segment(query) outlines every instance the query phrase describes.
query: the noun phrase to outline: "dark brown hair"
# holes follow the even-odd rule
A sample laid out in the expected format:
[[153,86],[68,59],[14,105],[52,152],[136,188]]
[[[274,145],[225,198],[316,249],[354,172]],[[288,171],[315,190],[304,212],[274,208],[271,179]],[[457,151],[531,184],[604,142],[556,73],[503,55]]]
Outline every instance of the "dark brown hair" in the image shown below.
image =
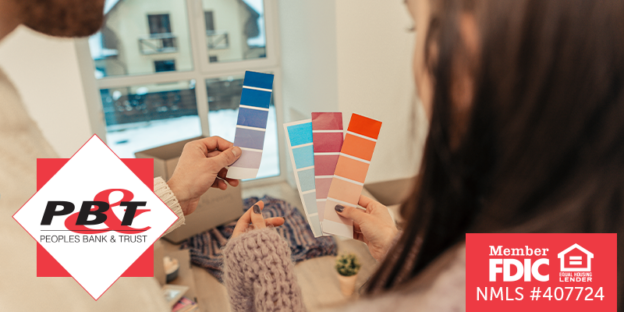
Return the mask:
[[[425,268],[452,246],[463,241],[467,232],[622,233],[624,222],[624,0],[498,0],[494,1],[462,0],[432,0],[433,8],[427,36],[427,51],[434,45],[436,54],[425,57],[434,84],[433,113],[419,183],[411,196],[402,206],[403,234],[381,265],[366,286],[366,293],[375,294],[412,282]],[[466,68],[475,81],[472,105],[457,147],[450,143],[456,124],[450,91],[459,65]],[[478,31],[478,53],[473,57],[469,55],[459,33],[459,17],[466,13],[475,17]],[[618,273],[619,303],[624,289],[621,269]],[[465,62],[471,59],[479,66],[467,66]],[[618,251],[618,267],[624,258]],[[624,251],[620,238],[617,250]],[[413,262],[409,256],[418,253]]]

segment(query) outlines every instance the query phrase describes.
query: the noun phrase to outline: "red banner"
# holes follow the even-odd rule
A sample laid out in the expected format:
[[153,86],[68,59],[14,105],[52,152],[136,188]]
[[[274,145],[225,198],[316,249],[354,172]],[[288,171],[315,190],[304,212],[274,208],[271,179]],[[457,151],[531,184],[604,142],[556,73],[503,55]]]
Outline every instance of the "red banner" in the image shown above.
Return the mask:
[[578,312],[595,311],[617,311],[617,234],[466,234],[466,312],[502,311],[509,312],[521,311],[525,312],[554,311]]

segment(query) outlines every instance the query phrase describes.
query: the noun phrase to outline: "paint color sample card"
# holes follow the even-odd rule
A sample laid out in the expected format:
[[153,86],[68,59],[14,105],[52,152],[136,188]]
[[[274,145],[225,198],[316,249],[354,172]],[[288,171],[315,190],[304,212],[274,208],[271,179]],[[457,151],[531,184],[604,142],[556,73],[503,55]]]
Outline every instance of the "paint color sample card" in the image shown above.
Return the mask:
[[352,221],[341,217],[335,212],[335,206],[338,205],[357,207],[365,179],[379,134],[382,123],[378,121],[359,115],[353,113],[343,143],[329,191],[324,209],[324,219],[322,223],[323,232],[342,236],[350,238],[353,238],[353,225]]
[[319,220],[323,222],[324,207],[339,157],[343,142],[344,134],[343,130],[342,113],[329,112],[327,113],[312,113],[312,124],[315,170],[316,197],[317,207],[322,207],[319,211]]
[[274,76],[275,75],[248,71],[245,74],[238,115],[234,145],[240,147],[242,151],[241,157],[233,164],[229,167],[227,177],[234,179],[250,179],[256,177],[261,163],[270,102],[271,98]]
[[285,133],[288,144],[288,149],[294,173],[295,179],[302,203],[309,223],[315,237],[319,237],[323,235],[320,224],[316,202],[316,193],[314,177],[314,159],[313,142],[312,123],[310,119],[306,120],[284,124]]

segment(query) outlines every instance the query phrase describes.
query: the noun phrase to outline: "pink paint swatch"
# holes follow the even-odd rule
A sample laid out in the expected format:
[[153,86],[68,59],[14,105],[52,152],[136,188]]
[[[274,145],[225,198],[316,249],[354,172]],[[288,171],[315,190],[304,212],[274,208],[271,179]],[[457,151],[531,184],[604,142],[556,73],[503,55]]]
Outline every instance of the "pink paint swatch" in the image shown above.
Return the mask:
[[312,113],[312,122],[315,169],[316,198],[320,222],[323,222],[323,217],[325,204],[331,183],[342,146],[344,136],[342,118],[342,113],[331,113]]

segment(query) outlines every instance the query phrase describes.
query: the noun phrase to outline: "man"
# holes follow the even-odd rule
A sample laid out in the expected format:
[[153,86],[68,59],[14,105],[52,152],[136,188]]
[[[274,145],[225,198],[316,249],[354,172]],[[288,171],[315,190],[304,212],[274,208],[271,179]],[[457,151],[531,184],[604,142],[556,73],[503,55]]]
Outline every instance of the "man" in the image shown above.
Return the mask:
[[[0,311],[170,311],[164,300],[157,281],[153,278],[121,278],[97,302],[71,278],[36,278],[36,242],[11,217],[36,192],[36,158],[56,158],[56,154],[26,111],[13,85],[0,68]],[[184,217],[196,209],[199,197],[211,187],[226,189],[228,185],[237,186],[238,180],[226,179],[227,167],[240,157],[241,150],[221,138],[215,137],[192,142],[186,145],[174,174],[166,184],[161,178],[155,179],[155,193],[181,218],[171,229],[184,224]],[[105,0],[0,0],[0,41],[21,24],[44,34],[61,37],[75,37],[91,35],[99,29],[103,22],[103,8]]]

